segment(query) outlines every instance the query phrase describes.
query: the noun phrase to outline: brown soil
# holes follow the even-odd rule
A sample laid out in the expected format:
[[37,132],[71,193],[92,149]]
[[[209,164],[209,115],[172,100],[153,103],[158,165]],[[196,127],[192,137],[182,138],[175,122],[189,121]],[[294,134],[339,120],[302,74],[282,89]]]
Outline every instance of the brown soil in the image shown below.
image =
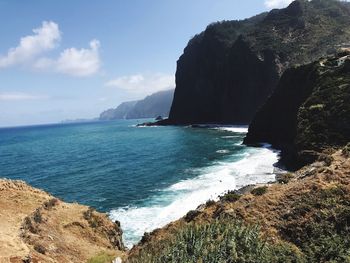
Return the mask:
[[63,202],[40,190],[31,187],[21,181],[0,180],[0,263],[12,262],[84,262],[102,251],[117,256],[122,256],[124,253],[124,249],[121,239],[121,233],[120,226],[110,221],[106,215],[96,212],[85,206]]

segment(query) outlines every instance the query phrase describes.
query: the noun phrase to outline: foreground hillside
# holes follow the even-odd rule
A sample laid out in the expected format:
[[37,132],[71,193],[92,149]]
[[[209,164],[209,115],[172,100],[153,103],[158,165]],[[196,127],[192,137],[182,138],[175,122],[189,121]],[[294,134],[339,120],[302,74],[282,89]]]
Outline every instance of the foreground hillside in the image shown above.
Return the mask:
[[327,161],[317,161],[293,173],[282,173],[277,176],[277,183],[264,185],[250,186],[223,195],[218,202],[209,201],[180,219],[163,228],[145,234],[140,243],[128,252],[124,251],[119,226],[109,221],[105,215],[96,212],[85,206],[65,203],[40,190],[31,187],[20,181],[0,180],[0,262],[110,262],[119,255],[126,262],[148,263],[167,262],[249,262],[253,263],[286,262],[350,262],[350,144],[341,149],[328,156]]
[[87,262],[87,260],[98,255],[104,255],[111,259],[124,253],[124,247],[122,241],[122,232],[118,224],[112,223],[107,216],[82,205],[65,203],[40,190],[31,187],[20,181],[13,181],[1,179],[0,182],[0,262],[9,262],[13,263],[20,262],[55,262],[59,263],[68,262]]
[[140,244],[131,250],[127,262],[257,262],[350,262],[350,147],[350,145],[330,156],[332,163],[316,162],[296,172],[278,175],[278,184],[249,187],[222,196],[219,202],[208,202],[194,211],[190,212],[183,218],[151,233],[144,236]]
[[206,30],[190,40],[182,55],[177,62],[176,87],[169,118],[164,124],[184,124],[207,123],[236,124],[249,124],[257,111],[265,102],[275,88],[282,73],[290,66],[307,63],[333,52],[339,47],[348,45],[350,41],[350,3],[333,0],[297,0],[285,9],[275,10],[241,21],[225,21],[209,25]]

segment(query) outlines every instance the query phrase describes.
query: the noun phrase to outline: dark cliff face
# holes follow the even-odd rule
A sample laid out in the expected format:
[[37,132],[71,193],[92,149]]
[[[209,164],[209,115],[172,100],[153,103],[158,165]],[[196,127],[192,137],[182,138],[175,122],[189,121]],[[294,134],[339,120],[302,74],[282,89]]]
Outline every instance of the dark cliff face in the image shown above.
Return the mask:
[[205,31],[193,38],[185,49],[177,64],[175,95],[167,123],[176,124],[203,123],[249,124],[258,108],[262,106],[275,88],[281,75],[285,69],[292,65],[310,62],[330,52],[334,52],[337,46],[350,41],[350,13],[349,4],[331,0],[321,0],[307,1],[299,0],[292,3],[287,9],[275,10],[243,21],[226,21],[210,25]]
[[335,56],[320,60],[307,65],[289,69],[284,73],[274,93],[256,115],[249,128],[245,143],[250,144],[265,142],[270,143],[276,147],[281,148],[286,161],[299,162],[302,166],[305,162],[303,154],[307,151],[314,151],[319,152],[328,147],[337,147],[345,145],[350,139],[350,52],[343,52]]
[[240,37],[231,48],[227,58],[227,66],[225,67],[220,102],[220,114],[219,116],[222,120],[218,122],[245,124],[250,122],[256,111],[262,104],[273,90],[277,83],[279,78],[278,69],[275,62],[275,54],[268,50],[261,53],[259,57],[252,51],[247,41]]

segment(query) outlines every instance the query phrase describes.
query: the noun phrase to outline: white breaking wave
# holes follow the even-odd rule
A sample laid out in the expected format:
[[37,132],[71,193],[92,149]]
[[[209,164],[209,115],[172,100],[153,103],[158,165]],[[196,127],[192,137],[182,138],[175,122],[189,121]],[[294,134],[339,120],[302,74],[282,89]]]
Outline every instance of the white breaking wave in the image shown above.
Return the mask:
[[248,127],[246,126],[226,126],[222,127],[214,128],[217,129],[227,131],[238,133],[247,133],[248,131]]
[[221,150],[217,150],[216,153],[218,153],[225,154],[231,152],[229,150],[223,149]]
[[237,189],[250,184],[263,183],[274,181],[275,177],[273,164],[278,161],[278,153],[266,148],[253,149],[248,147],[245,157],[238,161],[231,161],[217,163],[210,167],[201,169],[200,175],[194,178],[181,181],[170,186],[154,195],[144,206],[136,207],[125,207],[110,211],[110,216],[112,220],[119,220],[124,233],[124,242],[129,248],[140,240],[144,233],[152,231],[184,216],[187,212],[196,208],[210,199],[217,200],[218,196],[230,190]]

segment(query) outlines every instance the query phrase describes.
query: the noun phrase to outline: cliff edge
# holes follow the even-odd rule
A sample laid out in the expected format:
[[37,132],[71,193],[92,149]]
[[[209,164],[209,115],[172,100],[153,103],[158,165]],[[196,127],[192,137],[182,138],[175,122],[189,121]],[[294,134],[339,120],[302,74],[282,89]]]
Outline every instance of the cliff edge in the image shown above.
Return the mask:
[[320,59],[312,63],[302,66],[290,68],[283,75],[275,91],[263,107],[259,110],[251,124],[245,142],[246,144],[269,143],[275,147],[282,149],[282,161],[288,166],[298,167],[314,161],[318,158],[322,158],[322,152],[331,148],[343,147],[350,139],[350,126],[349,122],[350,116],[350,52],[345,50],[335,55]]
[[219,202],[209,201],[195,210],[189,212],[185,217],[151,233],[146,233],[140,243],[129,252],[126,262],[131,263],[156,262],[249,262],[256,263],[289,262],[301,263],[312,262],[348,262],[350,251],[349,224],[350,212],[349,208],[350,200],[350,145],[330,155],[331,162],[318,161],[301,169],[294,173],[285,173],[277,175],[277,183],[263,185],[249,186],[237,191],[231,191],[220,197]]
[[118,223],[111,222],[105,214],[101,214],[86,206],[75,204],[66,203],[54,197],[43,191],[34,188],[21,181],[16,181],[1,179],[0,182],[0,262],[9,262],[13,263],[18,262],[55,262],[59,263],[68,262],[87,262],[88,259],[102,253],[109,255],[114,258],[123,254],[125,249],[122,240],[122,232]]
[[280,77],[286,69],[294,65],[308,63],[333,52],[340,46],[348,45],[350,41],[350,4],[345,2],[330,0],[298,0],[293,2],[286,8],[280,10],[276,9],[245,20],[237,21],[225,21],[211,24],[201,33],[191,39],[177,63],[176,86],[173,102],[168,120],[157,124],[192,124],[205,123],[228,124],[250,124],[256,112],[266,101],[276,87]]

